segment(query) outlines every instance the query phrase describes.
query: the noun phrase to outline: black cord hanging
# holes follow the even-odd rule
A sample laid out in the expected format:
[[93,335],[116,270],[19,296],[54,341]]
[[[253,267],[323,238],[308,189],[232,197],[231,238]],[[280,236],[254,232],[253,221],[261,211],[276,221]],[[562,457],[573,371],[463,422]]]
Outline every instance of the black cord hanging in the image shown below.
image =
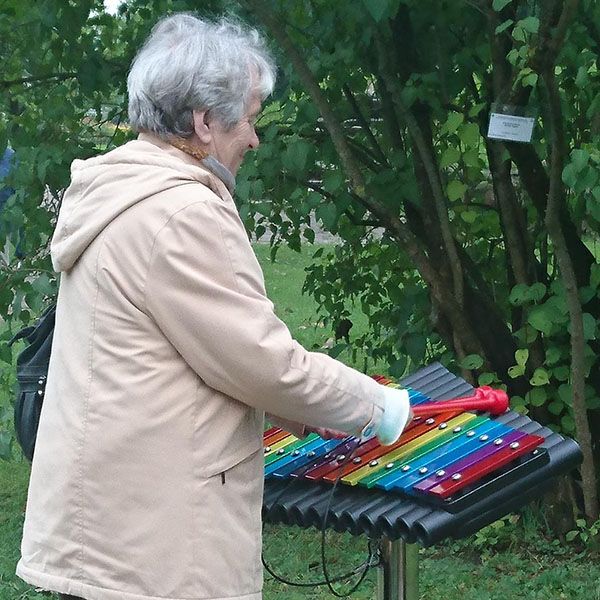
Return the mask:
[[[327,519],[336,488],[341,478],[341,474],[335,481],[329,494],[324,517],[321,527],[321,566],[325,580],[308,582],[291,581],[277,574],[267,563],[263,553],[261,557],[263,568],[276,580],[287,585],[304,588],[326,586],[333,595],[339,598],[347,597],[355,592],[364,580],[370,568],[377,565],[380,561],[372,562],[376,553],[373,549],[373,540],[368,541],[368,556],[366,560],[351,571],[334,577],[330,577],[326,562],[326,539]],[[343,594],[334,589],[332,584],[341,581],[360,574],[358,580],[347,593]],[[303,474],[315,466],[314,464],[308,464],[296,478],[290,478],[289,482],[273,501],[274,505],[294,486],[296,480],[301,480]],[[355,446],[348,454],[346,459],[339,466],[343,466],[351,461],[356,450],[360,443],[358,438]]]

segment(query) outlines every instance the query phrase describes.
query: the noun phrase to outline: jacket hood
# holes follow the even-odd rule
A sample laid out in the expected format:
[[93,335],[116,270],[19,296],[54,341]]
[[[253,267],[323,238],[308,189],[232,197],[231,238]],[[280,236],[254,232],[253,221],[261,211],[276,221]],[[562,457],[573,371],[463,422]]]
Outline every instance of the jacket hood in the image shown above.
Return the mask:
[[70,269],[93,240],[118,216],[132,206],[155,194],[177,186],[199,182],[207,186],[220,197],[225,198],[228,193],[223,183],[203,167],[199,161],[153,136],[142,134],[139,138],[105,154],[85,160],[75,160],[71,167],[71,184],[64,194],[56,228],[51,243],[51,256],[54,269],[59,272]]

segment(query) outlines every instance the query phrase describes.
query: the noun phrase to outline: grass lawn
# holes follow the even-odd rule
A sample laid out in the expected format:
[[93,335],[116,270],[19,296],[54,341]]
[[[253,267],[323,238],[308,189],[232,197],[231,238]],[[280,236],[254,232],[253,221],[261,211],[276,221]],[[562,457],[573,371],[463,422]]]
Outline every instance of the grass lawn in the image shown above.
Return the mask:
[[[421,600],[584,600],[600,600],[600,562],[595,552],[577,552],[573,546],[564,546],[544,538],[534,519],[521,518],[518,522],[474,536],[465,541],[443,544],[431,549],[421,550],[420,583]],[[330,336],[330,332],[321,326],[315,314],[316,306],[312,300],[301,295],[304,268],[313,252],[307,249],[300,255],[282,248],[274,265],[268,261],[268,246],[257,246],[257,252],[264,269],[267,288],[279,315],[289,326],[296,338],[308,348],[321,348]],[[26,462],[0,462],[0,600],[47,600],[48,596],[31,589],[14,576],[14,569],[19,553],[19,545],[29,468]],[[291,580],[310,581],[321,579],[320,562],[320,531],[266,525],[264,539],[265,557],[276,572]],[[366,538],[330,533],[326,539],[326,557],[331,575],[349,571],[366,558]],[[285,586],[266,576],[264,600],[289,600],[333,598],[325,588],[302,589]],[[363,600],[375,598],[376,575],[373,569],[353,597]]]

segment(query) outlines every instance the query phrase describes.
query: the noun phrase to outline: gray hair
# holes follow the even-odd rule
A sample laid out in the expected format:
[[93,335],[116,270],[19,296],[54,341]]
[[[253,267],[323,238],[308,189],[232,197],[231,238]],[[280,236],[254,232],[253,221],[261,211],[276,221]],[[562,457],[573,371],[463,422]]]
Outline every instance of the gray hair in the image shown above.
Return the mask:
[[180,13],[164,18],[158,22],[133,61],[127,82],[129,98],[129,123],[134,130],[152,132],[164,138],[171,136],[189,137],[194,132],[192,110],[210,110],[214,117],[228,129],[240,121],[248,107],[253,93],[258,92],[263,100],[272,92],[275,81],[275,65],[263,39],[258,31],[227,19],[216,22],[205,21],[187,13]]

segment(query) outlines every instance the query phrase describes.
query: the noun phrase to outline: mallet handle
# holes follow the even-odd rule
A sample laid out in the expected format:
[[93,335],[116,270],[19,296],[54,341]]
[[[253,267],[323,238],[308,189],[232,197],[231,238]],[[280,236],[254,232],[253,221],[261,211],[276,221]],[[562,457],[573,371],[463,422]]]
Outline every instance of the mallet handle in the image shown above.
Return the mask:
[[499,415],[505,412],[509,406],[509,402],[507,394],[502,390],[492,388],[488,386],[482,386],[475,389],[473,394],[469,396],[451,400],[435,401],[420,405],[413,405],[412,409],[414,416],[431,416],[442,412],[454,410],[462,410],[467,411],[474,410],[488,412],[493,415]]

